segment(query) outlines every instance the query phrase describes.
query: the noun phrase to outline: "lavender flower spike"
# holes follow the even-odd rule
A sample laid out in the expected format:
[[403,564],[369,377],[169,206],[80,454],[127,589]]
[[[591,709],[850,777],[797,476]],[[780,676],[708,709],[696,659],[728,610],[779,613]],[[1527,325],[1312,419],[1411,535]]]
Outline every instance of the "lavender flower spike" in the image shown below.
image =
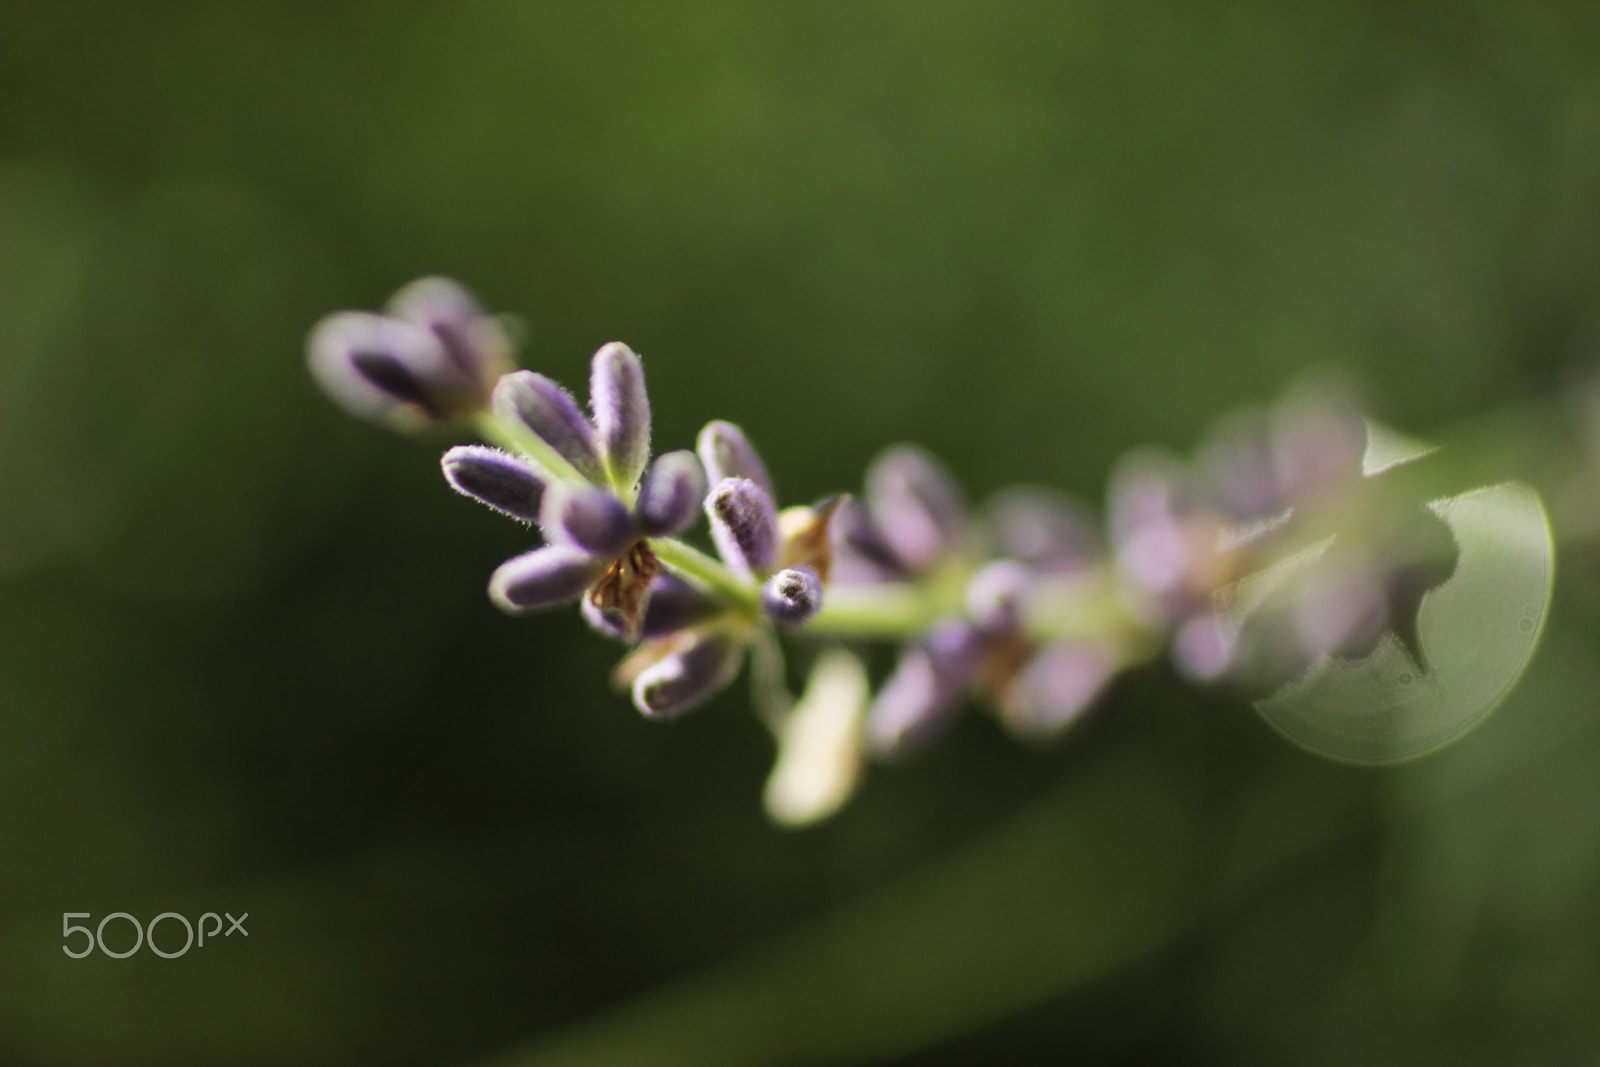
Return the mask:
[[692,452],[676,451],[658,456],[646,472],[640,486],[635,511],[641,529],[647,536],[658,537],[677,533],[693,521],[706,494],[707,482],[700,462]]
[[748,479],[726,478],[718,484],[706,501],[705,507],[720,555],[731,566],[749,576],[765,574],[777,560],[778,538],[777,516],[773,502],[763,489]]
[[728,478],[742,478],[753,482],[765,492],[770,499],[777,500],[773,484],[761,459],[740,428],[733,423],[717,420],[705,425],[698,436],[696,448],[711,482],[716,483]]
[[495,570],[489,584],[489,594],[493,602],[503,610],[514,614],[560,604],[580,596],[606,569],[609,561],[596,558],[579,548],[568,545],[548,545],[510,559]]
[[635,704],[644,715],[653,718],[671,718],[703,702],[731,681],[742,660],[745,643],[721,631],[697,635],[685,645],[669,653],[640,673],[634,681],[632,691]]
[[766,615],[779,625],[789,627],[801,625],[815,616],[822,606],[823,590],[821,579],[813,568],[802,565],[778,571],[764,585],[761,592],[761,606]]
[[560,385],[541,374],[524,370],[503,376],[493,391],[493,410],[497,420],[510,427],[520,425],[536,436],[563,458],[583,477],[592,482],[604,482],[604,470],[594,429],[573,398]]
[[612,342],[601,347],[593,357],[591,375],[591,400],[596,428],[606,467],[615,486],[624,491],[630,490],[642,474],[650,452],[651,417],[642,364],[638,356],[625,344]]
[[538,472],[522,459],[504,451],[486,446],[469,445],[452,448],[442,457],[441,466],[446,479],[452,488],[524,523],[537,522],[545,484]]

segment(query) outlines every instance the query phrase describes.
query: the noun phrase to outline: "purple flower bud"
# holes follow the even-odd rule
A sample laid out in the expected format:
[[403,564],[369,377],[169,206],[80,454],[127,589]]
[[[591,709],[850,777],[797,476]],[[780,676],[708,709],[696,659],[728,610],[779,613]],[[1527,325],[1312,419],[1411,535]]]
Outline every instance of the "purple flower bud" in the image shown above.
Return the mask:
[[523,460],[504,451],[486,446],[469,445],[452,448],[442,456],[441,467],[450,486],[457,491],[525,523],[532,523],[538,519],[544,484],[538,472]]
[[912,648],[903,653],[894,670],[876,696],[867,714],[865,734],[869,749],[881,756],[902,756],[924,746],[948,725],[958,707],[963,694],[962,689],[944,683],[924,649]]
[[673,717],[705,701],[730,682],[738,670],[744,645],[727,632],[715,632],[697,636],[642,671],[634,681],[632,691],[635,704],[644,715],[653,718]]
[[647,638],[664,636],[685,629],[709,619],[725,609],[725,604],[699,587],[669,573],[660,573],[652,585],[649,603],[644,616],[641,635]]
[[398,291],[390,300],[388,310],[392,316],[417,325],[433,333],[439,340],[447,356],[464,377],[477,384],[483,391],[510,366],[512,345],[500,323],[488,316],[470,293],[453,280],[435,276],[418,279]]
[[763,462],[740,428],[729,422],[718,420],[705,424],[697,438],[697,450],[710,482],[717,483],[729,478],[740,478],[755,482],[771,499],[776,500],[775,490]]
[[308,337],[306,353],[310,372],[326,392],[349,411],[365,418],[394,418],[414,424],[443,419],[459,412],[472,393],[471,385],[450,364],[440,342],[426,330],[409,323],[376,314],[351,311],[331,314],[319,322]]
[[489,593],[492,601],[503,610],[513,614],[559,604],[577,597],[605,572],[608,564],[605,559],[597,559],[580,549],[569,545],[548,545],[510,559],[495,570],[490,580]]
[[640,527],[647,536],[664,536],[676,533],[688,525],[698,513],[707,491],[706,479],[700,462],[692,452],[676,451],[663,454],[652,463],[641,482],[635,508]]
[[567,543],[597,557],[612,559],[620,554],[639,537],[632,515],[610,490],[598,487],[557,483],[546,490],[541,510],[541,525],[549,538]]
[[504,375],[493,390],[493,407],[496,419],[505,424],[524,426],[562,456],[583,476],[593,482],[604,482],[605,476],[594,428],[571,396],[554,381],[538,373],[524,370]]
[[1035,654],[1019,674],[1003,709],[1008,725],[1020,734],[1042,738],[1054,735],[1077,719],[1099,696],[1115,673],[1115,661],[1102,650],[1080,642],[1065,641],[1048,645]]
[[904,580],[912,577],[894,550],[884,538],[863,502],[852,498],[843,501],[835,513],[832,523],[834,569],[833,580],[843,584],[861,584]]
[[771,569],[777,558],[777,517],[771,498],[755,483],[747,479],[729,478],[719,483],[707,499],[705,506],[714,540],[724,561],[746,575],[762,575]]
[[988,505],[988,515],[994,535],[997,554],[1020,561],[1040,571],[1054,573],[1074,570],[1093,560],[1104,549],[1099,522],[1086,508],[1064,495],[1047,490],[1023,487],[1007,490],[996,496]]
[[967,584],[966,601],[968,613],[979,628],[990,634],[1013,630],[1020,624],[1022,608],[1029,589],[1038,582],[1038,577],[1032,569],[1013,560],[999,560],[987,565],[977,572]]
[[966,521],[963,501],[953,482],[933,459],[915,447],[904,445],[885,450],[873,463],[865,479],[870,511],[879,531],[907,569],[922,573],[937,564],[942,556],[958,547],[964,535]]
[[952,619],[939,624],[919,643],[906,649],[870,707],[864,729],[869,747],[880,756],[897,757],[911,753],[930,742],[951,723],[980,666],[981,638],[971,626]]
[[595,425],[606,466],[615,484],[622,488],[632,487],[643,472],[650,450],[651,417],[641,360],[629,347],[619,342],[611,342],[601,347],[593,357],[591,376],[591,397]]
[[822,582],[816,572],[809,566],[798,566],[778,571],[764,585],[761,592],[761,605],[768,617],[781,626],[798,626],[810,620],[821,608],[823,596]]
[[648,640],[673,634],[709,619],[724,609],[725,605],[697,587],[667,572],[661,572],[653,579],[638,633],[630,633],[625,613],[615,608],[601,608],[588,596],[580,603],[583,616],[596,631],[619,640]]

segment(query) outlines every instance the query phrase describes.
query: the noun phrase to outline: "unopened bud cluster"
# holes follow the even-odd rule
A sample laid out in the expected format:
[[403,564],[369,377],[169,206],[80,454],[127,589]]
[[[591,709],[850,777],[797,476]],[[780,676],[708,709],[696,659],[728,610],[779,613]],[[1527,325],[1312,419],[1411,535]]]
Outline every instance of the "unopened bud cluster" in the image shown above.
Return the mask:
[[[588,412],[555,380],[512,366],[509,331],[456,283],[429,277],[405,287],[382,314],[342,311],[320,322],[307,341],[310,370],[327,391],[354,413],[406,429],[444,422],[474,426],[488,443],[452,447],[441,460],[450,487],[535,530],[543,543],[499,565],[488,582],[490,600],[511,615],[573,603],[595,631],[633,646],[616,671],[644,716],[669,719],[704,702],[735,679],[747,658],[769,655],[781,633],[823,641],[806,692],[796,701],[781,690],[782,669],[758,671],[758,704],[780,747],[765,802],[776,820],[799,825],[828,815],[848,797],[866,758],[898,758],[935,738],[974,698],[1020,738],[1048,740],[1079,719],[1123,671],[1166,649],[1187,678],[1264,693],[1326,657],[1362,657],[1390,633],[1427,669],[1415,624],[1420,597],[1451,575],[1457,552],[1448,527],[1426,510],[1382,507],[1362,466],[1367,431],[1358,411],[1339,396],[1311,395],[1227,424],[1191,464],[1151,453],[1133,456],[1114,473],[1105,523],[1077,501],[1043,489],[1009,489],[975,512],[940,464],[917,448],[897,445],[870,463],[862,492],[781,509],[772,477],[746,433],[728,421],[708,422],[691,449],[652,454],[650,408],[642,359],[623,343],[605,344],[592,358]],[[1229,611],[1242,585],[1298,554],[1306,559],[1251,612]],[[851,642],[893,641],[899,658],[874,688]],[[713,552],[690,544],[702,513]]]

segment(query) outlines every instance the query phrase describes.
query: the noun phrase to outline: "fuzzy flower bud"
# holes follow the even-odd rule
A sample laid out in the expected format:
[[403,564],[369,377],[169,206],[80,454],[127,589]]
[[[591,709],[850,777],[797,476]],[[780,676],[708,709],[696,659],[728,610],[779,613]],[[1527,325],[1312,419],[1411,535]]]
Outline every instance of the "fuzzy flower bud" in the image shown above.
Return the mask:
[[503,610],[515,614],[560,604],[578,597],[606,571],[607,563],[574,546],[558,544],[545,546],[512,558],[496,569],[490,580],[489,596]]
[[662,454],[648,468],[640,485],[635,511],[641,529],[647,536],[658,537],[677,533],[690,524],[698,513],[707,490],[706,478],[699,461],[692,452],[676,451]]
[[536,470],[520,458],[495,448],[469,445],[452,448],[441,458],[441,466],[447,481],[452,488],[524,523],[537,522],[545,484]]
[[1030,588],[1038,582],[1037,575],[1028,567],[1013,560],[999,560],[987,565],[977,572],[968,583],[966,591],[967,610],[974,623],[985,632],[1011,631],[1020,624],[1024,602]]
[[615,557],[633,543],[638,537],[632,514],[610,490],[589,486],[574,486],[558,483],[546,491],[541,509],[541,524],[549,538],[567,543],[597,557]]
[[747,479],[727,478],[720,482],[706,500],[705,507],[711,526],[713,538],[724,561],[746,575],[759,575],[769,571],[777,559],[778,545],[777,517],[771,497],[755,483]]
[[780,626],[791,627],[801,625],[815,616],[822,606],[823,590],[821,579],[811,567],[802,565],[778,571],[762,586],[761,605],[767,616]]
[[582,476],[592,482],[603,482],[605,476],[594,428],[569,393],[553,380],[535,372],[523,370],[503,376],[493,390],[493,408],[496,419],[508,427],[521,427],[542,441],[568,462]]
[[635,705],[647,717],[660,719],[673,717],[701,703],[726,685],[737,671],[744,651],[744,643],[725,632],[699,634],[666,654],[639,673],[633,684],[632,692]]
[[638,356],[625,344],[613,341],[601,347],[592,359],[591,396],[595,427],[606,468],[618,488],[631,488],[642,474],[650,452],[651,417],[642,364]]

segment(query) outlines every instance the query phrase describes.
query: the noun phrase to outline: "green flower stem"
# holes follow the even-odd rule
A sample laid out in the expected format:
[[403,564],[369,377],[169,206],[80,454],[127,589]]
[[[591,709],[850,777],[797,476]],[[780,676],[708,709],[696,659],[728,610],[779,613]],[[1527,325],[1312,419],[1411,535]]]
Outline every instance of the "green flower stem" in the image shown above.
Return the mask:
[[759,589],[754,583],[741,577],[723,564],[686,544],[672,538],[656,538],[649,541],[651,549],[662,563],[684,576],[728,597],[750,613],[759,613]]
[[[1138,615],[1116,579],[1114,570],[1108,566],[1060,579],[1047,579],[1041,596],[1035,599],[1022,625],[1031,638],[1042,641],[1071,638],[1097,641],[1120,648],[1131,657],[1140,658],[1157,641],[1150,628]],[[962,611],[958,602],[953,604],[936,583],[899,583],[857,586],[831,586],[826,591],[822,610],[801,630],[805,635],[849,639],[905,640],[924,632],[939,618]]]
[[1030,601],[1023,623],[1028,634],[1037,640],[1083,640],[1110,644],[1122,649],[1132,663],[1144,658],[1159,646],[1160,637],[1147,619],[1141,615],[1112,565],[1105,564],[1080,572],[1055,578],[1044,578],[1038,596]]
[[592,484],[568,460],[532,431],[502,424],[487,412],[481,412],[474,417],[474,427],[484,440],[530,458],[551,480],[584,485]]
[[900,639],[912,637],[926,629],[942,614],[938,600],[924,587],[909,583],[855,586],[830,586],[825,590],[821,611],[803,627],[801,632],[809,635],[845,638]]

